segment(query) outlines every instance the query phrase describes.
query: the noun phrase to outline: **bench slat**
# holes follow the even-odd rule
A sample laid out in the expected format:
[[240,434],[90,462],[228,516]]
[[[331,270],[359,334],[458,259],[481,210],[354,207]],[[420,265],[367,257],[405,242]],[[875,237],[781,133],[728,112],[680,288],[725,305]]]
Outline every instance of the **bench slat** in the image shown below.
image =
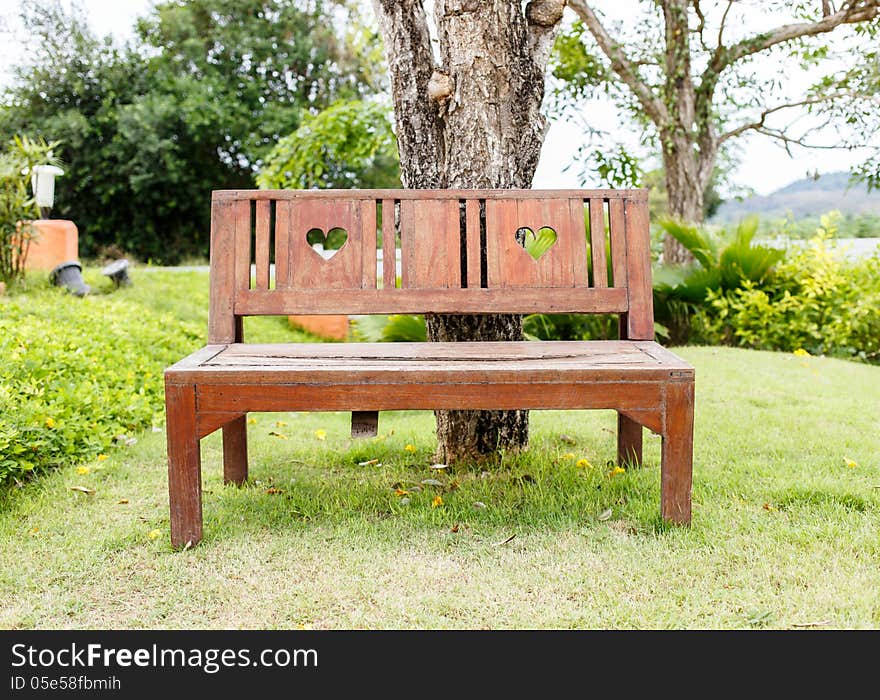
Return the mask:
[[362,200],[360,214],[361,224],[361,238],[362,276],[361,287],[365,289],[377,289],[377,208],[375,200]]
[[626,315],[627,331],[627,339],[650,339],[654,338],[653,299],[649,227],[647,208],[625,202],[627,252],[626,261],[627,266],[628,310]]
[[593,277],[593,286],[597,288],[608,288],[608,275],[606,255],[606,246],[604,200],[592,197],[589,201],[590,229],[590,235]]
[[468,199],[466,203],[466,232],[467,288],[480,288],[482,277],[481,233],[480,210],[480,200],[474,199]]
[[256,288],[265,290],[269,289],[270,267],[270,215],[271,205],[270,201],[261,200],[256,203],[255,228],[255,262]]
[[315,314],[415,314],[428,312],[441,313],[624,313],[628,305],[626,289],[613,288],[601,289],[518,288],[514,290],[496,289],[420,289],[368,290],[354,290],[293,289],[269,291],[255,290],[238,290],[235,294],[234,313],[241,316],[266,315]]
[[396,287],[396,235],[395,212],[395,201],[391,199],[382,199],[382,227],[383,249],[383,288],[389,290]]
[[212,208],[211,227],[211,239],[212,263],[210,277],[208,340],[214,343],[228,343],[235,341],[235,323],[233,307],[234,297],[235,225],[236,219],[235,210],[243,206],[248,206],[248,202],[216,202]]
[[626,270],[627,270],[626,259],[625,220],[624,200],[610,200],[609,205],[609,218],[612,262],[613,287],[626,287],[627,283]]
[[549,190],[527,189],[436,189],[323,189],[321,190],[216,190],[212,192],[213,201],[236,200],[262,200],[330,199],[335,200],[368,199],[424,200],[429,199],[514,199],[597,198],[609,200],[618,199],[630,199],[636,201],[647,201],[647,189],[555,189]]

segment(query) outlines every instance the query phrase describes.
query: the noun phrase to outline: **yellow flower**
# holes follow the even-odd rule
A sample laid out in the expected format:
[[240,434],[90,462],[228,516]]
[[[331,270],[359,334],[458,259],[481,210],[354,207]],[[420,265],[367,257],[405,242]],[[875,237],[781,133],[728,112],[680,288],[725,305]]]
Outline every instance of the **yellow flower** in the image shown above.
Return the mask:
[[152,529],[148,534],[149,539],[154,540],[161,536],[161,530],[159,529]]
[[314,431],[314,435],[317,439],[322,441],[326,439],[326,434],[327,436],[326,430],[320,429]]
[[626,469],[620,466],[615,466],[609,474],[609,476],[613,477],[614,476],[625,473]]
[[847,457],[844,457],[844,461],[847,467],[851,468],[855,468],[859,466],[857,462]]
[[794,351],[793,352],[794,355],[800,357],[807,357],[811,356],[809,352],[802,348],[799,348]]
[[576,466],[580,468],[592,468],[592,464],[586,459],[581,459],[576,462]]
[[575,455],[572,453],[566,453],[562,455],[561,455],[560,459],[567,460],[571,460],[575,458]]
[[56,424],[55,420],[51,417],[47,417],[45,421],[45,425],[49,428],[54,428]]
[[247,421],[248,424],[257,424],[257,419],[254,417],[249,417]]
[[97,456],[97,460],[99,461],[103,461],[109,458],[108,457],[106,454],[100,454]]
[[432,508],[435,508],[443,505],[443,501],[442,496],[438,495],[433,498],[432,503]]
[[89,467],[85,466],[81,466],[76,469],[77,474],[80,475],[85,475],[89,473],[90,471]]
[[404,489],[398,488],[396,489],[395,490],[395,495],[400,496],[404,496],[409,494],[409,491],[408,491]]
[[415,446],[411,444],[407,444],[404,448],[407,452],[414,453],[416,452],[416,448]]
[[278,427],[284,427],[288,425],[285,421],[278,420],[275,424],[277,428]]

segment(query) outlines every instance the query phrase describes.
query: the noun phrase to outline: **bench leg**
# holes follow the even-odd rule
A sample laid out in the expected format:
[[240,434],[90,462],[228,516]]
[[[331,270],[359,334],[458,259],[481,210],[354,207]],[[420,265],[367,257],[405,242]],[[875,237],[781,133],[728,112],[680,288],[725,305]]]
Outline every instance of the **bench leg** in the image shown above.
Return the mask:
[[618,412],[617,429],[618,465],[630,465],[638,467],[642,467],[642,455],[643,433],[641,424]]
[[222,427],[223,446],[223,457],[224,483],[242,485],[248,479],[248,471],[246,413]]
[[665,429],[662,439],[661,484],[661,513],[664,520],[681,524],[689,524],[691,520],[691,502],[693,446],[694,400],[694,386],[692,382],[669,383],[666,388]]
[[168,459],[171,544],[177,548],[198,543],[202,536],[200,444],[197,431],[195,407],[195,391],[193,386],[166,384],[166,426]]

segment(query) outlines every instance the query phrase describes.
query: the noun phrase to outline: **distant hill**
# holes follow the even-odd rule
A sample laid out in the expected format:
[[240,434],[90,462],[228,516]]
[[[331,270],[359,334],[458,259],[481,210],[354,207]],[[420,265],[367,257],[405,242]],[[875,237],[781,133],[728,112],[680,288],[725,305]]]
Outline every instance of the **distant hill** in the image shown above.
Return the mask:
[[755,196],[739,201],[727,201],[721,205],[712,220],[718,224],[737,220],[748,214],[757,213],[763,218],[779,218],[790,214],[795,218],[818,215],[837,208],[844,214],[880,214],[880,191],[868,192],[866,185],[859,183],[851,184],[849,172],[834,172],[821,175],[817,178],[807,178],[796,181],[766,196]]

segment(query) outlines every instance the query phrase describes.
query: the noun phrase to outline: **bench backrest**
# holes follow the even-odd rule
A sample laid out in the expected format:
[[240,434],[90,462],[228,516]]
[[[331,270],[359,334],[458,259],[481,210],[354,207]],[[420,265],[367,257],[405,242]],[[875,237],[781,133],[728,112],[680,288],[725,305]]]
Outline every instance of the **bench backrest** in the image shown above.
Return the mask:
[[[212,203],[209,343],[229,343],[241,339],[241,317],[257,315],[434,313],[621,313],[621,333],[634,340],[654,339],[647,190],[215,190]],[[311,246],[334,229],[343,229],[348,238],[329,259]],[[556,240],[537,260],[522,243],[545,227]]]

